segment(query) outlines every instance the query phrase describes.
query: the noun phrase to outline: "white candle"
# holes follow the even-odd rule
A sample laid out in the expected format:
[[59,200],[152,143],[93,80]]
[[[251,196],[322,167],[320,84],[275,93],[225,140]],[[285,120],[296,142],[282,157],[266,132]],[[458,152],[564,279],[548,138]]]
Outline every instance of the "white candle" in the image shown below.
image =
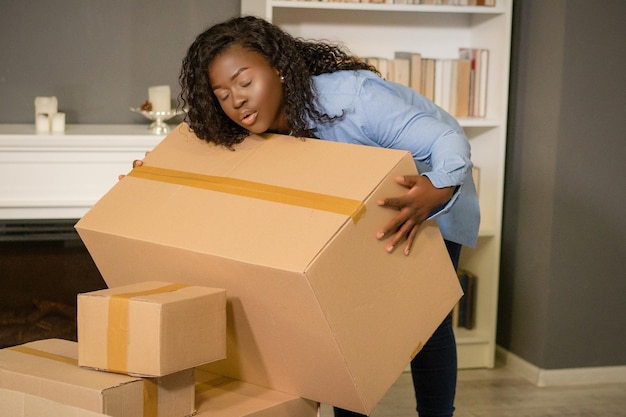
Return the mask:
[[37,133],[49,133],[50,131],[50,123],[49,118],[47,114],[42,113],[40,114],[36,114],[35,119],[35,128]]
[[171,109],[171,97],[170,86],[166,85],[159,86],[155,86],[149,87],[149,100],[152,105],[152,111],[157,112],[169,112]]
[[51,131],[54,133],[64,133],[65,131],[65,113],[61,112],[51,115]]
[[49,97],[35,97],[35,115],[42,114],[54,114],[58,112],[58,101],[55,96]]

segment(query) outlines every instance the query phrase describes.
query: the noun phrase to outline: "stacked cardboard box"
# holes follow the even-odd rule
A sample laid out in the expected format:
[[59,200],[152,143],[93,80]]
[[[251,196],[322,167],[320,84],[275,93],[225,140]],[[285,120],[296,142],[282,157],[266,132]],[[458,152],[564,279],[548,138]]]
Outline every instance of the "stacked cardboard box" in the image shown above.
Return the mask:
[[129,417],[178,417],[196,414],[200,416],[225,417],[317,417],[318,403],[266,388],[216,375],[199,368],[186,370],[158,378],[147,378],[133,377],[116,373],[102,372],[78,366],[78,352],[77,343],[58,339],[47,339],[0,350],[0,417],[93,417],[100,416]]
[[409,152],[274,135],[251,136],[231,150],[198,140],[184,123],[177,127],[145,158],[144,165],[120,180],[75,226],[109,287],[115,287],[149,280],[156,276],[177,276],[186,284],[225,288],[228,294],[227,345],[226,359],[210,363],[208,371],[240,381],[367,414],[378,402],[460,298],[461,291],[436,223],[428,222],[420,227],[410,256],[385,251],[386,242],[375,240],[376,231],[395,215],[395,211],[377,206],[378,199],[403,194],[406,190],[394,181],[395,176],[418,173]]
[[[0,388],[27,394],[23,400],[38,402],[40,398],[65,405],[117,417],[132,417],[153,416],[182,417],[193,413],[194,401],[194,369],[182,371],[160,378],[143,378],[100,371],[79,367],[77,360],[78,350],[76,342],[58,339],[46,339],[0,350]],[[12,416],[22,416],[19,404],[3,403],[1,409],[11,406]],[[183,414],[164,414],[170,410],[178,411],[185,410]]]
[[117,417],[185,417],[195,413],[195,367],[224,358],[226,343],[226,295],[223,289],[151,281],[132,285],[80,294],[78,298],[78,343],[55,339],[38,341],[0,351],[0,387],[76,407]]
[[57,339],[42,340],[0,350],[0,417],[43,417],[58,416],[93,417],[100,415],[119,417],[185,417],[193,414],[230,417],[258,417],[270,415],[274,417],[316,417],[318,403],[269,389],[211,374],[195,367],[224,358],[226,342],[226,295],[223,289],[151,281],[82,294],[78,298],[79,343]]
[[87,367],[137,376],[160,377],[226,358],[226,293],[224,289],[156,281],[149,281],[91,292],[78,295],[78,365]]

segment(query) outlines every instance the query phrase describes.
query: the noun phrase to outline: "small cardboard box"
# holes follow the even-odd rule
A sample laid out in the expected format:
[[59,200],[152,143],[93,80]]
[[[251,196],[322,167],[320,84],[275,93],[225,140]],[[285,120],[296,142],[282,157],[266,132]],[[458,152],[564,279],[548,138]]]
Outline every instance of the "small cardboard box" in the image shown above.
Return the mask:
[[0,388],[24,393],[29,395],[43,398],[63,404],[116,417],[184,417],[192,414],[194,410],[194,369],[185,370],[162,378],[141,378],[78,367],[77,363],[78,343],[59,339],[46,339],[0,350]]
[[66,405],[58,402],[20,392],[0,388],[0,417],[109,417],[104,414]]
[[78,325],[79,365],[131,375],[156,377],[166,375],[225,358],[226,352],[226,293],[224,289],[156,281],[147,281],[82,294],[78,294]]
[[205,371],[201,367],[196,369],[196,402],[197,416],[216,417],[317,417],[319,403],[266,388],[221,376]]
[[227,289],[227,359],[210,364],[214,373],[301,397],[368,414],[386,392],[462,295],[436,222],[427,222],[421,226],[409,257],[398,250],[390,254],[385,251],[386,242],[375,239],[376,231],[396,214],[394,210],[377,206],[377,199],[401,195],[407,191],[393,180],[396,176],[417,173],[409,152],[276,135],[249,137],[231,150],[201,141],[183,123],[173,130],[145,159],[144,166],[120,180],[75,226],[109,287],[147,280],[155,276],[175,276],[190,284]]

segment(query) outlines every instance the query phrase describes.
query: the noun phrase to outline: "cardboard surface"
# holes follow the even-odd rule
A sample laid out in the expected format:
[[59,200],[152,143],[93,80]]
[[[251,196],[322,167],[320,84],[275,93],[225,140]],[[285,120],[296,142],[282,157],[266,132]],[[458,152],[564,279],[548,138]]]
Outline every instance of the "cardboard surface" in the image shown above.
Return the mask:
[[94,412],[76,407],[70,406],[43,398],[15,391],[0,388],[0,417],[107,417],[105,414]]
[[0,350],[0,388],[23,393],[66,405],[104,414],[115,417],[183,417],[193,413],[194,405],[194,368],[161,378],[141,378],[83,368],[79,367],[77,363],[78,350],[76,342],[58,339],[46,339]]
[[81,294],[78,295],[78,327],[79,365],[126,374],[159,377],[225,358],[226,353],[226,293],[224,289],[156,281],[148,281]]
[[[197,184],[183,185],[166,176],[159,180],[128,176],[118,182],[75,226],[110,288],[156,278],[227,289],[227,359],[210,364],[212,372],[246,382],[367,414],[371,411],[461,296],[461,291],[435,221],[422,225],[409,257],[403,255],[401,249],[389,255],[384,249],[387,242],[375,240],[375,232],[394,215],[394,211],[376,206],[376,199],[404,194],[405,189],[396,184],[393,177],[417,172],[408,152],[273,135],[268,137],[250,136],[233,151],[198,140],[183,124],[173,130],[145,159],[144,166],[179,171],[182,178],[202,174]],[[339,206],[328,208],[317,205],[338,197],[364,205],[365,213],[359,218],[342,212]],[[216,191],[207,189],[230,181],[242,187]],[[247,197],[249,189],[268,189],[269,196]],[[300,206],[290,201],[299,191],[306,193]]]
[[196,402],[197,416],[228,417],[317,417],[318,403],[273,390],[221,376],[205,371],[201,367],[196,369]]
[[144,378],[144,386],[149,385],[149,396],[150,400],[147,404],[144,400],[144,411],[142,417],[152,416],[159,417],[185,417],[193,415],[195,408],[195,369],[191,368],[157,378]]

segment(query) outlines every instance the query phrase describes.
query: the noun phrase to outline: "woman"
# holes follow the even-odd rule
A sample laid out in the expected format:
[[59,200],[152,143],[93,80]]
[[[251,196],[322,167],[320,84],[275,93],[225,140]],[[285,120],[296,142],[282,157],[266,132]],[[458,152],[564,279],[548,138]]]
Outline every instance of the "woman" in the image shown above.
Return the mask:
[[[473,246],[477,239],[479,212],[475,189],[471,177],[470,147],[466,137],[456,120],[436,105],[407,87],[383,80],[373,67],[331,44],[294,38],[276,26],[255,17],[233,18],[209,28],[195,39],[183,61],[180,77],[182,103],[188,107],[187,122],[200,139],[229,147],[241,142],[249,135],[269,132],[341,142],[406,150],[411,152],[421,175],[398,178],[398,182],[408,189],[404,195],[380,200],[379,204],[397,211],[396,215],[376,233],[376,239],[389,239],[385,249],[390,252],[403,243],[404,254],[409,255],[411,245],[421,223],[430,218],[436,218],[455,268],[462,245]],[[457,370],[456,346],[449,316],[412,362],[411,366],[417,402],[419,416],[451,416],[453,412]],[[335,408],[335,416],[359,415]]]

